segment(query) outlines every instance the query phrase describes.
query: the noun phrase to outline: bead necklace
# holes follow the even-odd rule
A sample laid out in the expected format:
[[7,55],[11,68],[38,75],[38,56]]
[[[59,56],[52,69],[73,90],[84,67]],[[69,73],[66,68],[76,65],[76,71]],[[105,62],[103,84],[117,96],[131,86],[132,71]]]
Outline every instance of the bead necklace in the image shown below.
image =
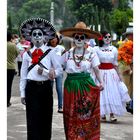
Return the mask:
[[82,56],[77,56],[77,57],[79,61],[80,62],[76,62],[75,55],[75,47],[73,50],[73,59],[76,65],[79,67],[82,60],[83,60],[85,52],[85,48],[84,48]]

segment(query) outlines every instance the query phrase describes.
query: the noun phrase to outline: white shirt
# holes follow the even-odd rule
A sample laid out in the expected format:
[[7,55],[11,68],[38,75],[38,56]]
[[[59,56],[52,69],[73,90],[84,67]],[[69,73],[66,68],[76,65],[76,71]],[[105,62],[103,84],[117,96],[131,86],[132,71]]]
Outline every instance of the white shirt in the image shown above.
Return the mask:
[[[63,70],[58,58],[58,56],[52,51],[50,51],[40,62],[48,69],[43,68],[43,72],[42,75],[39,75],[37,71],[40,66],[38,64],[36,65],[28,72],[28,68],[31,64],[32,66],[32,59],[28,54],[26,51],[23,55],[23,60],[21,70],[20,87],[20,89],[21,97],[25,97],[25,90],[27,78],[28,79],[36,81],[45,81],[49,79],[48,75],[49,71],[52,67],[55,69],[55,73],[57,77],[60,74],[62,74]],[[39,48],[44,52],[49,49],[49,47],[44,45],[43,45]],[[30,49],[31,54],[36,49],[35,45],[34,47]]]
[[61,45],[57,45],[54,49],[54,51],[55,51],[57,55],[61,56],[62,52],[66,49]]
[[18,56],[17,57],[17,61],[22,62],[23,58],[22,59],[23,54],[25,51],[25,49],[29,47],[28,45],[24,45],[24,44],[19,43],[15,46],[19,49],[20,52]]

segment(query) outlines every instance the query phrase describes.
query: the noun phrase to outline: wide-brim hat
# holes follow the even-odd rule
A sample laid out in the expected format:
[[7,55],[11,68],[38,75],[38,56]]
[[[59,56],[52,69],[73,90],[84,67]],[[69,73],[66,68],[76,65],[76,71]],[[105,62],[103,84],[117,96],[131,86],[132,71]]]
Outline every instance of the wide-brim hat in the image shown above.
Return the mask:
[[130,28],[127,28],[125,33],[123,33],[123,36],[125,36],[133,34],[133,27],[128,27]]
[[70,37],[73,37],[74,34],[78,33],[87,35],[87,39],[96,38],[102,37],[101,36],[101,34],[99,32],[88,29],[87,28],[86,24],[83,22],[79,22],[74,26],[76,27],[72,27],[64,29],[63,29],[59,31],[62,35]]
[[56,34],[56,31],[52,24],[48,21],[42,18],[31,18],[26,20],[21,24],[20,28],[20,32],[21,36],[23,36],[26,40],[31,41],[31,35],[33,30],[38,29],[42,30],[42,31],[44,35],[46,40],[48,40],[54,38]]

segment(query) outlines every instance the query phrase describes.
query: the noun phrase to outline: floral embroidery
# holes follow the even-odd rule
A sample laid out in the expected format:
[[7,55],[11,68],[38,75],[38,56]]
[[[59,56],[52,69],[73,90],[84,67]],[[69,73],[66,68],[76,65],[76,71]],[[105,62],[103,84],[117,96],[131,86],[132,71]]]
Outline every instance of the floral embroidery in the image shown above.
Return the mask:
[[90,109],[92,105],[91,100],[89,97],[83,96],[82,98],[77,101],[77,110],[78,116],[81,120],[85,120],[90,118],[91,113],[91,109]]

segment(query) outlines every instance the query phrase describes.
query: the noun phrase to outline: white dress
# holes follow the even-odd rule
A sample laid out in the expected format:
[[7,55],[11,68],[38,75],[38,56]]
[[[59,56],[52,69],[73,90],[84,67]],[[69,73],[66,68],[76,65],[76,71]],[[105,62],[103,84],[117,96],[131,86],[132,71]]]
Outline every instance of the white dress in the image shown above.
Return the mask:
[[[125,85],[119,79],[119,77],[116,70],[114,69],[107,69],[109,70],[104,69],[100,69],[101,74],[103,79],[104,86],[104,90],[100,93],[100,110],[101,116],[105,115],[109,115],[110,113],[114,113],[114,114],[119,116],[124,114],[126,111],[126,102],[130,101],[130,98],[128,94],[128,91]],[[112,46],[107,46],[109,47],[94,47],[94,49],[96,52],[100,60],[100,63],[111,63],[114,65],[118,65],[118,52],[116,47]],[[122,89],[122,88],[124,89],[125,88],[124,92]]]

